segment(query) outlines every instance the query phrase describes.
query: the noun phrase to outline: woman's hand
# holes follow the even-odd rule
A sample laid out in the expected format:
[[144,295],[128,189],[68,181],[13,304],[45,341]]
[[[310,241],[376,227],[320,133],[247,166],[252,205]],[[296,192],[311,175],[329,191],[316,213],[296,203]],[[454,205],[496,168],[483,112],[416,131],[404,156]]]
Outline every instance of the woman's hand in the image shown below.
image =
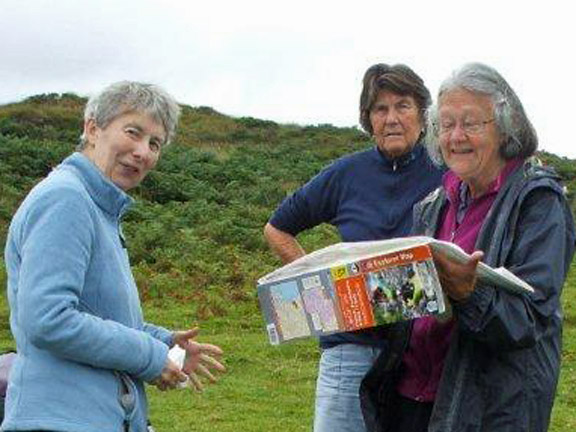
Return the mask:
[[179,366],[169,358],[167,358],[165,365],[160,376],[154,380],[151,384],[155,385],[159,390],[164,391],[175,388],[181,383],[185,382],[188,378],[186,374],[180,370]]
[[217,381],[210,368],[221,372],[225,372],[225,367],[218,361],[223,352],[218,346],[210,344],[198,343],[193,340],[199,332],[199,328],[194,328],[186,331],[175,331],[173,338],[174,344],[179,346],[186,351],[186,355],[183,367],[182,372],[188,376],[195,389],[199,391],[203,391],[203,385],[198,374],[202,375],[208,378],[211,383]]
[[439,252],[433,252],[433,257],[442,287],[445,293],[452,299],[458,302],[465,300],[471,295],[475,288],[476,278],[476,268],[484,255],[482,251],[475,251],[467,262],[463,264],[455,262]]

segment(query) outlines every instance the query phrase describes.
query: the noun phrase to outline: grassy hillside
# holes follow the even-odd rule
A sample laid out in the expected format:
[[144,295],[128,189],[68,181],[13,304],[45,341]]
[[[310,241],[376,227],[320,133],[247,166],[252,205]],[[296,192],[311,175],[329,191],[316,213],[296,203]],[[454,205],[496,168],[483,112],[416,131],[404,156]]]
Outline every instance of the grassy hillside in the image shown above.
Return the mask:
[[[203,328],[203,339],[221,344],[225,349],[229,373],[201,396],[186,390],[160,394],[152,389],[152,417],[159,431],[231,430],[268,431],[278,426],[287,431],[305,431],[310,429],[315,372],[318,353],[313,340],[275,348],[268,346],[257,305],[254,281],[280,263],[266,249],[260,232],[270,214],[283,198],[335,158],[370,145],[365,136],[353,128],[336,128],[330,125],[308,126],[284,125],[252,118],[231,118],[206,107],[185,107],[177,139],[163,154],[159,166],[133,194],[138,203],[126,217],[124,226],[134,271],[148,320],[176,329],[198,324]],[[0,107],[0,244],[4,243],[9,220],[27,191],[73,150],[81,129],[81,113],[85,100],[74,95],[51,94],[30,98],[21,103]],[[572,308],[566,307],[568,313],[562,381],[556,406],[553,431],[570,430],[566,425],[576,426],[576,400],[573,395],[576,363],[576,316]],[[301,237],[303,245],[310,250],[337,241],[333,229],[322,225]],[[576,167],[573,161],[544,153],[543,158],[565,175],[573,201],[576,188]],[[0,347],[7,348],[14,346],[9,332],[6,300],[0,299]],[[566,289],[564,303],[574,305],[574,275]],[[4,264],[0,259],[0,285],[5,286]]]
[[[138,203],[125,219],[124,228],[128,238],[130,254],[143,299],[147,303],[190,300],[190,316],[202,321],[207,318],[229,317],[232,310],[244,305],[254,314],[258,313],[254,305],[254,280],[278,264],[268,253],[261,236],[261,230],[272,210],[284,197],[328,162],[340,155],[367,145],[363,136],[356,129],[337,129],[331,126],[306,127],[278,125],[272,122],[248,118],[231,119],[208,108],[184,107],[179,135],[173,145],[166,149],[157,168],[133,194]],[[49,95],[30,99],[23,103],[0,108],[0,243],[4,243],[8,223],[18,204],[32,186],[73,150],[80,130],[83,100],[72,96]],[[315,246],[332,238],[331,230],[321,229],[305,242]]]

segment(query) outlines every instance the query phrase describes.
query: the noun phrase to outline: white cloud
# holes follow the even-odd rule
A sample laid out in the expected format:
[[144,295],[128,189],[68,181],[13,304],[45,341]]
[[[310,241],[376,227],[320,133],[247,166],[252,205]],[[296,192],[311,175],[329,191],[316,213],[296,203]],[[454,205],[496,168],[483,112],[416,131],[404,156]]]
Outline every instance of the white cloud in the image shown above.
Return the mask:
[[576,91],[570,81],[576,72],[572,43],[576,38],[568,6],[553,0],[545,8],[518,1],[487,1],[464,5],[459,1],[395,3],[367,0],[354,5],[320,0],[312,1],[294,0],[289,2],[212,0],[207,2],[136,0],[87,0],[80,2],[72,0],[0,0],[0,103],[12,101],[37,93],[71,91],[88,94],[115,80],[128,79],[151,81],[161,84],[182,102],[193,105],[209,105],[222,112],[240,116],[251,116],[286,122],[352,125],[357,124],[357,108],[361,76],[369,65],[377,62],[406,63],[423,76],[433,92],[452,69],[467,61],[483,61],[497,68],[515,88],[539,132],[543,149],[576,158],[576,146],[570,145],[569,128]]

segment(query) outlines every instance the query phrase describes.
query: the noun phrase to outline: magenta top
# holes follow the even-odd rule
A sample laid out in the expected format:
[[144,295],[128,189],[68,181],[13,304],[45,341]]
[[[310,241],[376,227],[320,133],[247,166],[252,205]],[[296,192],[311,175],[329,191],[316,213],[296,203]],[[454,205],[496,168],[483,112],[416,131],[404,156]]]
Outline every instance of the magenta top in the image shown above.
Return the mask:
[[[443,323],[437,321],[434,317],[424,317],[414,320],[410,342],[402,360],[403,373],[397,386],[398,393],[404,397],[423,402],[430,402],[434,401],[454,325],[454,319]],[[476,198],[470,196],[468,187],[453,172],[449,171],[443,176],[443,186],[446,192],[448,203],[444,209],[440,220],[440,224],[435,237],[441,240],[450,241],[458,245],[468,253],[472,253],[481,227],[499,191],[509,174],[523,163],[523,159],[513,159],[507,163],[502,171],[490,185],[486,193]]]

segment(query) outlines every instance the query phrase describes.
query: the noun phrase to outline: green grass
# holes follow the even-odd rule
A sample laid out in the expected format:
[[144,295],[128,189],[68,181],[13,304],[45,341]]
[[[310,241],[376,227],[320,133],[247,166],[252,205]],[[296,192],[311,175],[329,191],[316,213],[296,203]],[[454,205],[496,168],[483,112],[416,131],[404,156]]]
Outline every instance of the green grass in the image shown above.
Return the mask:
[[[225,350],[224,361],[228,370],[216,384],[207,386],[202,394],[187,388],[162,393],[153,387],[149,387],[150,415],[157,431],[184,432],[196,431],[201,432],[214,431],[229,432],[243,430],[252,432],[281,430],[286,431],[309,431],[312,423],[315,380],[319,352],[315,340],[306,340],[275,347],[269,345],[256,305],[238,307],[227,317],[213,318],[200,323],[189,313],[190,305],[154,301],[145,303],[145,313],[150,320],[171,327],[181,327],[198,324],[203,328],[199,340],[217,344]],[[576,309],[576,261],[564,289],[563,300],[565,314],[563,362],[559,387],[553,413],[550,432],[562,432],[576,430]],[[0,298],[0,347],[4,349],[14,346],[7,325],[8,312],[5,296]],[[0,283],[4,277],[0,270]]]
[[563,352],[562,365],[559,385],[552,415],[552,420],[550,430],[552,432],[559,432],[572,431],[576,430],[576,312],[575,308],[576,304],[576,261],[574,261],[571,268],[563,293],[563,304],[565,316],[563,339]]
[[252,431],[282,430],[287,431],[309,431],[313,408],[313,398],[318,350],[314,341],[300,342],[280,347],[270,347],[263,332],[241,332],[231,328],[226,335],[219,334],[204,338],[222,347],[226,351],[225,360],[228,371],[217,384],[207,387],[203,393],[196,393],[189,389],[182,389],[169,392],[160,392],[154,388],[149,390],[152,421],[159,431],[215,431],[230,432],[239,430]]

